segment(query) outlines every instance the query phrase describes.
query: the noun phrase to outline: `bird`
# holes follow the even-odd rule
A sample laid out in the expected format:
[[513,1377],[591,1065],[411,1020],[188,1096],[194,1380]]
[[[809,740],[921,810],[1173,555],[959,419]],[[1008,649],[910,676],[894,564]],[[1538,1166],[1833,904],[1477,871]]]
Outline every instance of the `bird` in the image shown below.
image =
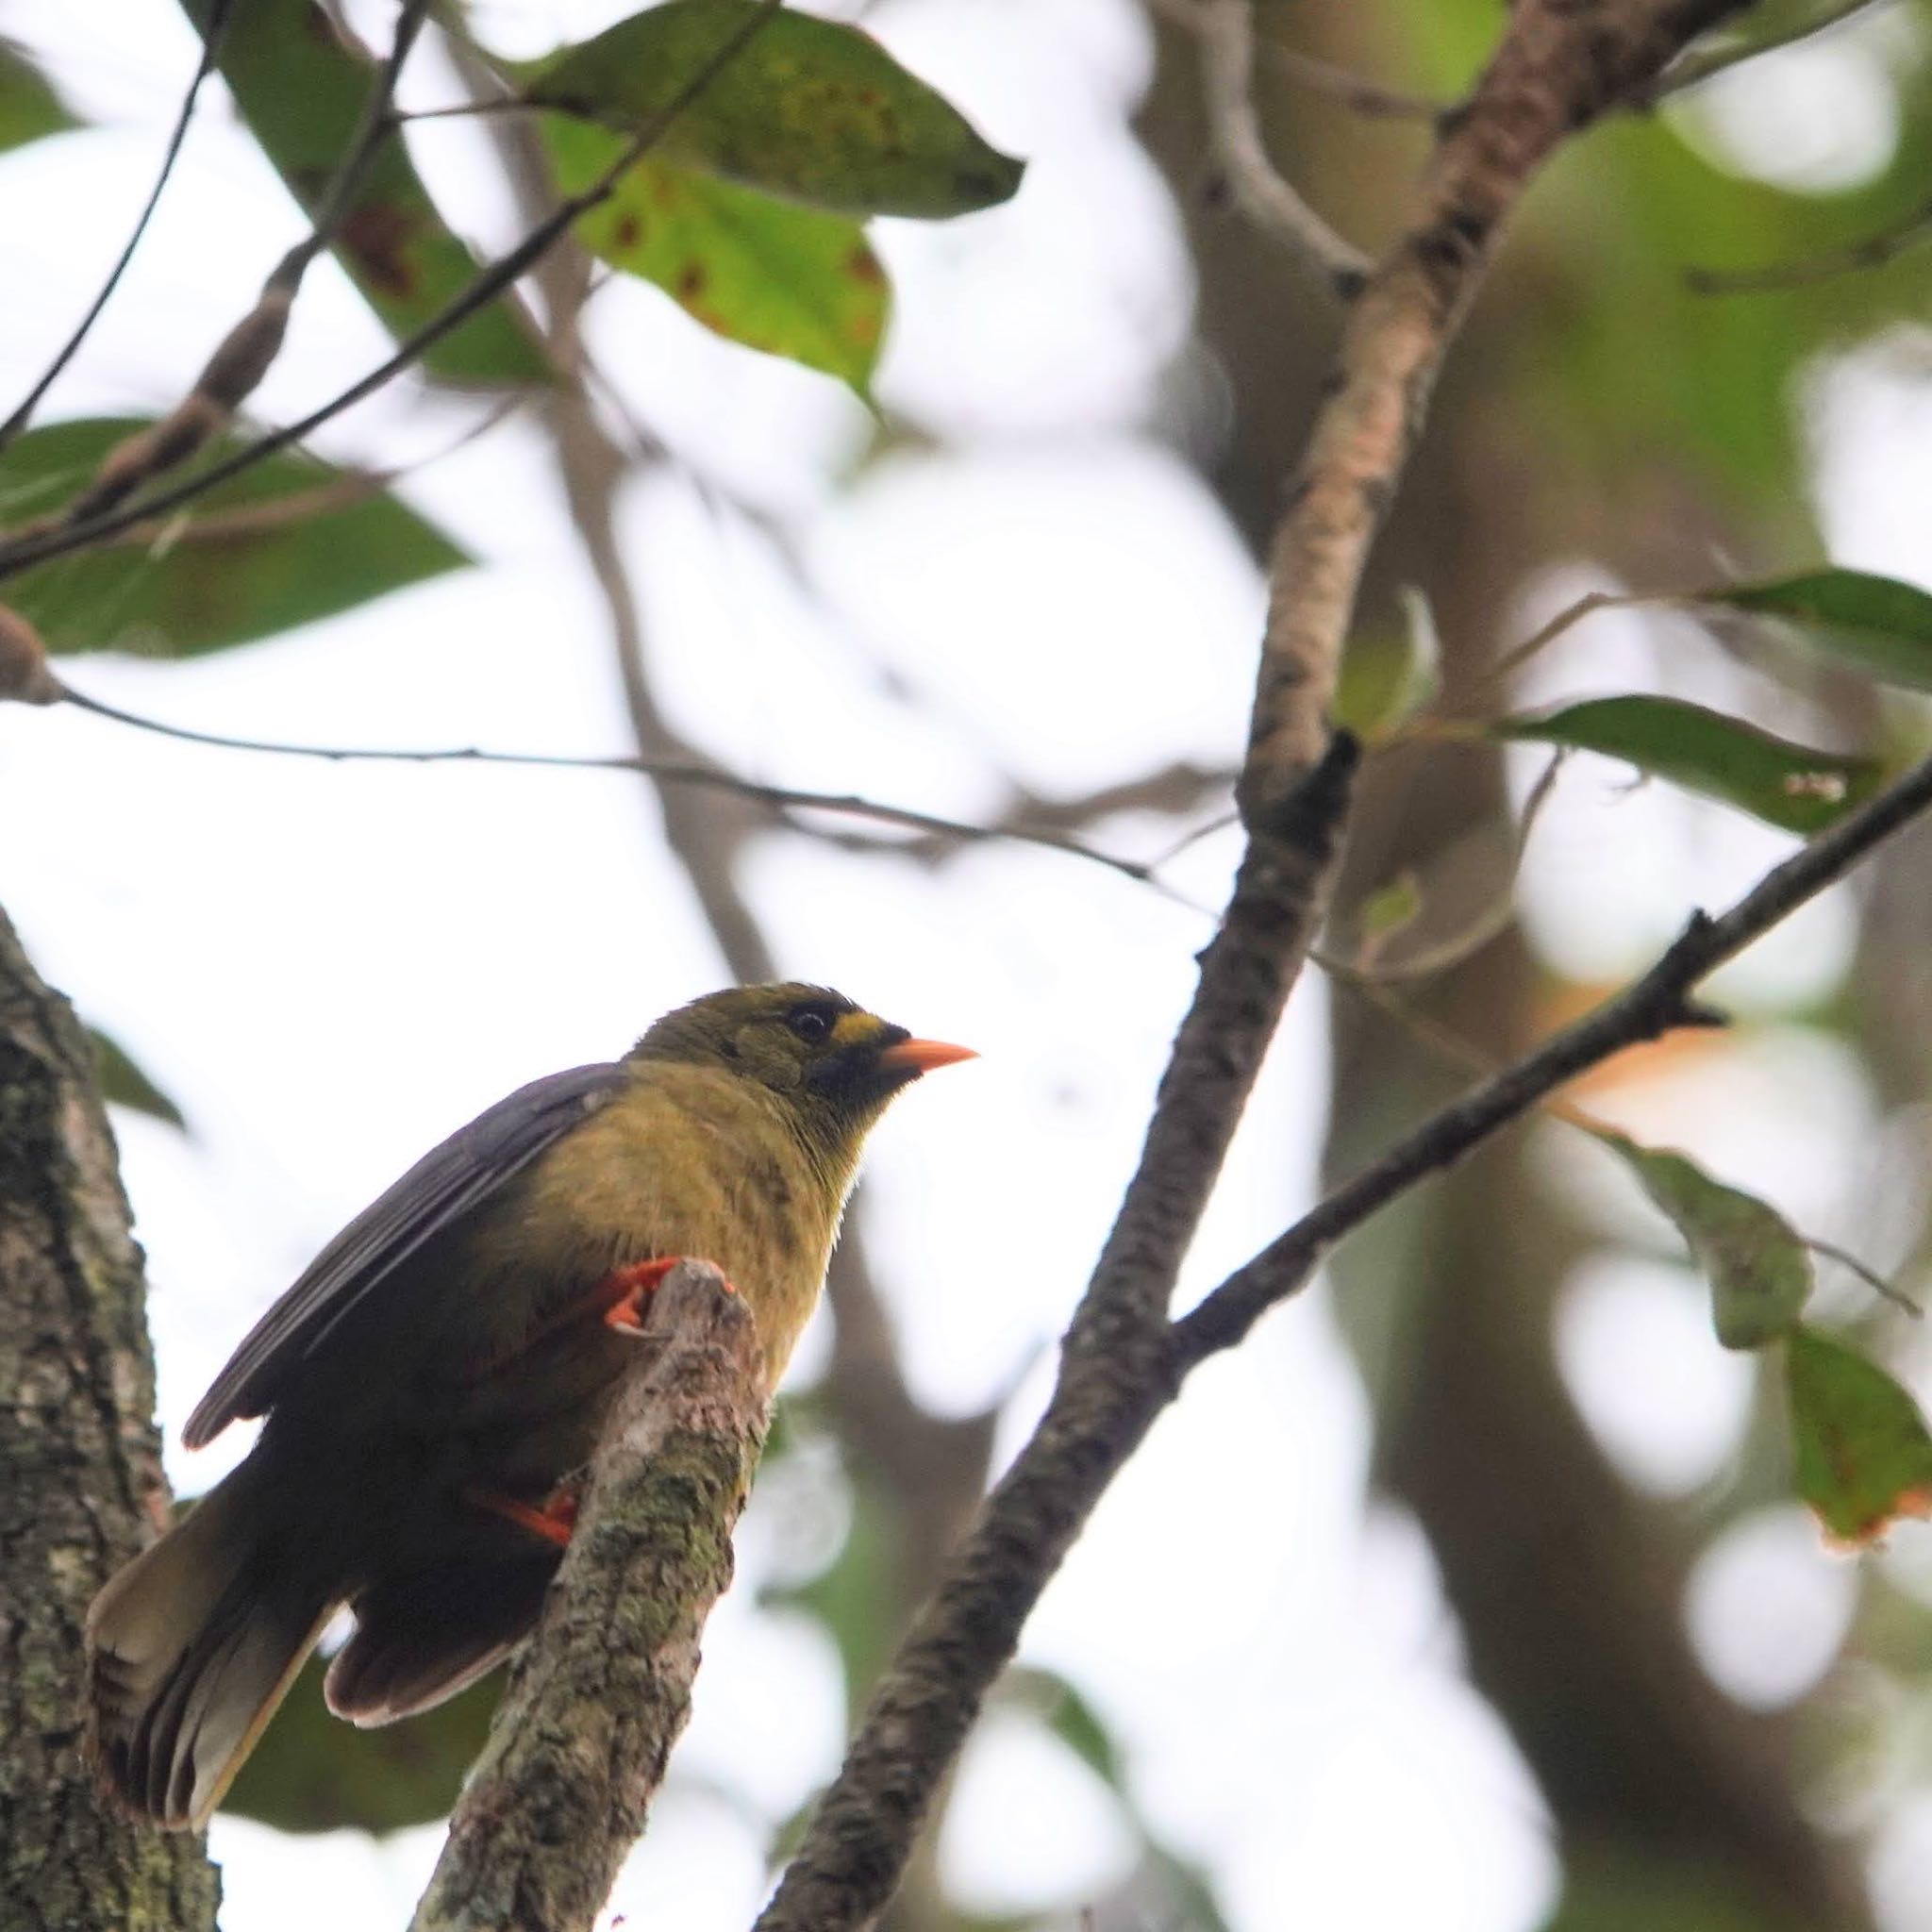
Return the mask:
[[356,1725],[384,1724],[441,1703],[491,1669],[531,1629],[569,1539],[576,1486],[629,1364],[650,1291],[680,1256],[719,1266],[753,1316],[769,1395],[817,1301],[865,1138],[892,1098],[926,1072],[974,1057],[971,1049],[914,1037],[829,989],[793,982],[726,989],[659,1018],[621,1059],[558,1073],[523,1087],[436,1147],[337,1234],[245,1337],[187,1422],[185,1446],[200,1448],[237,1419],[266,1418],[253,1449],[178,1524],[110,1578],[91,1607],[85,1746],[102,1790],[126,1813],[161,1828],[202,1828],[331,1619],[347,1605],[356,1625],[325,1675],[329,1708]]

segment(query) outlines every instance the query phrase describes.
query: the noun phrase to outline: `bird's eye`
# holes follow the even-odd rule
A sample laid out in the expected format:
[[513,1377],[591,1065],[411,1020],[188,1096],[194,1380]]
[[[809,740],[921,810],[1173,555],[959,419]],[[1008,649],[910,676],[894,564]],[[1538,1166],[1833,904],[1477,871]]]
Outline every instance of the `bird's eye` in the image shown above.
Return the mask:
[[830,1031],[830,1023],[824,1014],[817,1009],[806,1008],[791,1014],[788,1024],[796,1036],[808,1043],[816,1043],[824,1040]]

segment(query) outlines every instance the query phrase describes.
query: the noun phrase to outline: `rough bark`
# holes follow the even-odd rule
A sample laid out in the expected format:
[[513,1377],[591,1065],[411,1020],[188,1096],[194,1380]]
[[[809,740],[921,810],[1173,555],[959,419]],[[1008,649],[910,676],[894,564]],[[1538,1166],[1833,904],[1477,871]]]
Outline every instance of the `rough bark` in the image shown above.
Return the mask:
[[85,1614],[94,1592],[166,1520],[169,1503],[153,1417],[153,1367],[145,1324],[142,1256],[134,1241],[89,1041],[66,1002],[39,979],[4,914],[0,914],[0,1924],[14,1932],[212,1932],[219,1884],[199,1839],[140,1830],[98,1803],[80,1756]]
[[761,1364],[750,1314],[708,1263],[683,1262],[654,1295],[642,1337],[640,1371],[620,1401],[596,1455],[572,1541],[531,1641],[520,1652],[486,1746],[457,1806],[442,1857],[412,1923],[412,1932],[589,1932],[638,1837],[687,1716],[704,1622],[732,1576],[731,1535],[762,1446],[767,1416]]

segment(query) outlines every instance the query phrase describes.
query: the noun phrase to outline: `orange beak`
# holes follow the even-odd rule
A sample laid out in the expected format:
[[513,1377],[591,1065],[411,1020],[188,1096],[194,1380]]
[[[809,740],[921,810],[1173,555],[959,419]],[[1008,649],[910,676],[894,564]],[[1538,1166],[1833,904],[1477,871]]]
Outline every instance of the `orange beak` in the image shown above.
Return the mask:
[[908,1070],[919,1074],[978,1057],[974,1049],[930,1040],[909,1039],[886,1049],[879,1055],[879,1064],[887,1068]]

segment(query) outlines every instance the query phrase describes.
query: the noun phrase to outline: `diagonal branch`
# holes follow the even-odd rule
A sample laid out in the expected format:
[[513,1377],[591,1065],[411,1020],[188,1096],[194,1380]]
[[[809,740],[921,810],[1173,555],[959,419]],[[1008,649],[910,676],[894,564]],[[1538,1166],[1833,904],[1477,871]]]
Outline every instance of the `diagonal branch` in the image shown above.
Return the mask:
[[1643,976],[1524,1058],[1422,1124],[1368,1168],[1329,1194],[1312,1212],[1224,1282],[1174,1327],[1184,1367],[1241,1340],[1265,1309],[1296,1291],[1334,1243],[1415,1183],[1448,1167],[1581,1073],[1627,1047],[1682,1024],[1711,1024],[1715,1016],[1693,1005],[1690,996],[1700,982],[1859,863],[1909,822],[1932,808],[1932,759],[1926,760],[1769,873],[1720,917],[1695,914],[1683,934]]
[[218,59],[235,0],[214,0],[201,54],[170,135],[157,178],[126,241],[101,287],[69,337],[17,407],[0,425],[0,451],[4,451],[30,423],[33,414],[54,383],[75,357],[125,274],[146,232],[180,153],[197,104],[200,90]]
[[1246,761],[1237,793],[1250,840],[1223,930],[1202,957],[1201,979],[1164,1074],[1139,1170],[1066,1340],[1059,1377],[1044,1420],[1000,1486],[881,1685],[758,1932],[841,1932],[873,1924],[899,1879],[928,1807],[1038,1597],[1101,1493],[1177,1386],[1180,1365],[1164,1309],[1227,1143],[1325,904],[1353,758],[1352,741],[1330,737],[1326,720],[1340,654],[1372,541],[1402,475],[1439,365],[1478,283],[1498,227],[1546,158],[1572,133],[1647,82],[1690,36],[1734,8],[1740,0],[1520,0],[1466,110],[1439,132],[1408,233],[1371,274],[1350,312],[1336,372],[1270,558],[1270,608]]
[[663,1779],[671,1747],[686,1723],[703,1624],[732,1576],[731,1535],[761,1449],[768,1417],[762,1365],[750,1313],[709,1263],[683,1261],[653,1295],[641,1340],[641,1364],[612,1416],[591,1464],[578,1519],[533,1641],[521,1650],[484,1751],[458,1801],[436,1871],[412,1921],[412,1932],[499,1932],[511,1927],[590,1932]]

